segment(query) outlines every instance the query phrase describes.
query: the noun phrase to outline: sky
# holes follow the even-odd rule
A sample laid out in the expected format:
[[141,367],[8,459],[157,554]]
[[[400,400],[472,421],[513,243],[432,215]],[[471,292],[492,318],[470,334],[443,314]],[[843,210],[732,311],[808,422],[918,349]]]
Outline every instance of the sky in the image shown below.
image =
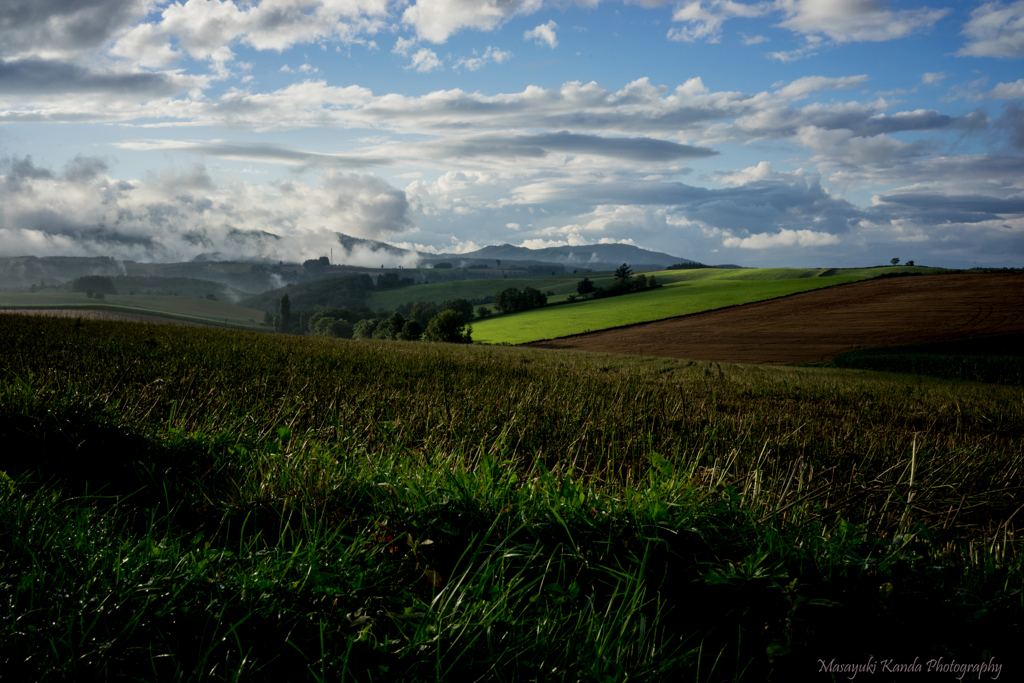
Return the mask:
[[335,232],[432,253],[465,253],[493,243],[533,247],[621,242],[707,263],[770,267],[851,267],[901,260],[944,267],[1024,266],[1024,2],[825,0],[698,0],[4,0],[0,5],[0,256],[110,256],[137,261],[182,261],[200,256],[299,261],[335,252],[335,261],[381,260],[379,255],[340,254]]

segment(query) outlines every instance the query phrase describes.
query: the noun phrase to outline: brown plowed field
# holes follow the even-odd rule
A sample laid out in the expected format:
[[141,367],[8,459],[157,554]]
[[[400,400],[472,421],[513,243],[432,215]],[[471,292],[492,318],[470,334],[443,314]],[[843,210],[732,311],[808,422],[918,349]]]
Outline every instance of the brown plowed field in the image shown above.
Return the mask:
[[842,352],[862,348],[1019,332],[1024,331],[1024,274],[953,274],[890,278],[854,283],[767,301],[654,322],[529,344],[527,346],[745,363],[798,364],[828,360]]

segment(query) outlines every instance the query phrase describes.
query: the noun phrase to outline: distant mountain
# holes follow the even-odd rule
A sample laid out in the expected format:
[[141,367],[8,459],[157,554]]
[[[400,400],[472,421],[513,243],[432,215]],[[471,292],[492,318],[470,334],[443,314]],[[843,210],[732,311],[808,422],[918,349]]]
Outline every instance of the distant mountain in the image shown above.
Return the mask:
[[383,252],[392,256],[403,257],[411,256],[417,253],[412,251],[396,247],[386,243],[377,241],[358,238],[349,236],[342,233],[336,233],[340,244],[349,252],[356,250],[363,250],[375,252]]
[[476,251],[460,254],[420,254],[421,258],[427,262],[450,261],[531,261],[563,264],[569,266],[577,265],[600,270],[602,265],[626,263],[637,266],[655,266],[666,267],[674,264],[692,262],[692,260],[625,244],[595,244],[591,245],[551,247],[540,249],[532,249],[506,244],[488,246]]

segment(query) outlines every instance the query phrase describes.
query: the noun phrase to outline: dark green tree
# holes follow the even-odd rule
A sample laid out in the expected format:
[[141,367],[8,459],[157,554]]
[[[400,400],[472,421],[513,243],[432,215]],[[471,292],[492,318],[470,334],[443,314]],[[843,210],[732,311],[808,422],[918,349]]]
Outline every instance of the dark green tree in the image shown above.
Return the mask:
[[433,317],[437,315],[437,310],[435,306],[426,302],[417,301],[412,307],[409,317],[419,323],[420,327],[425,329]]
[[614,273],[614,277],[618,279],[625,279],[631,276],[632,272],[631,268],[628,264],[624,263],[616,269]]
[[279,304],[280,324],[280,331],[283,333],[289,333],[291,325],[291,303],[288,294],[285,294],[281,296]]
[[521,310],[543,307],[547,304],[547,297],[543,292],[531,287],[526,287],[523,291],[520,302],[521,306]]
[[577,290],[578,294],[583,295],[590,294],[596,290],[596,285],[587,277],[577,283]]
[[456,311],[448,310],[440,313],[431,320],[423,336],[424,340],[431,341],[454,343],[471,343],[471,327],[468,327],[462,315]]
[[353,324],[347,321],[339,319],[325,317],[319,319],[312,328],[312,333],[317,336],[348,339],[352,338],[354,328]]
[[403,328],[406,322],[405,318],[401,314],[396,311],[388,320],[386,325],[390,339],[397,339]]
[[407,320],[403,326],[402,330],[398,335],[398,339],[408,341],[416,341],[420,339],[423,333],[422,327],[414,320]]
[[501,313],[507,313],[519,310],[519,300],[521,295],[518,289],[514,287],[510,287],[498,292],[494,297],[494,307]]
[[355,324],[353,331],[353,338],[358,339],[368,339],[372,338],[379,324],[383,322],[380,318],[369,318],[368,319],[364,319]]
[[474,312],[472,303],[466,299],[461,298],[459,299],[447,300],[442,303],[442,311],[447,310],[453,310],[462,314],[465,320],[470,321],[474,318]]
[[896,258],[891,259],[890,264],[893,266],[899,265],[900,260],[898,257]]

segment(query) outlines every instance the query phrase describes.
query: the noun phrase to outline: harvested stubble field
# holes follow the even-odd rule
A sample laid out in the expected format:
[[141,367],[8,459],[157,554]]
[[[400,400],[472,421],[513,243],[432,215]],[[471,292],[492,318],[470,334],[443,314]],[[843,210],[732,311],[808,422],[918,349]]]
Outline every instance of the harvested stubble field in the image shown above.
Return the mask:
[[859,371],[746,366],[517,348],[298,338],[226,330],[0,315],[0,468],[15,480],[0,484],[0,672],[13,680],[734,681],[847,680],[850,674],[822,675],[818,659],[855,664],[879,659],[997,663],[1005,680],[1019,679],[1024,592],[1018,540],[1024,461],[1024,393],[1020,388],[924,380],[908,383]]
[[1024,274],[942,274],[878,279],[666,320],[533,343],[533,347],[697,359],[741,363],[800,364],[829,360],[839,353],[861,348],[926,342],[1024,331]]

